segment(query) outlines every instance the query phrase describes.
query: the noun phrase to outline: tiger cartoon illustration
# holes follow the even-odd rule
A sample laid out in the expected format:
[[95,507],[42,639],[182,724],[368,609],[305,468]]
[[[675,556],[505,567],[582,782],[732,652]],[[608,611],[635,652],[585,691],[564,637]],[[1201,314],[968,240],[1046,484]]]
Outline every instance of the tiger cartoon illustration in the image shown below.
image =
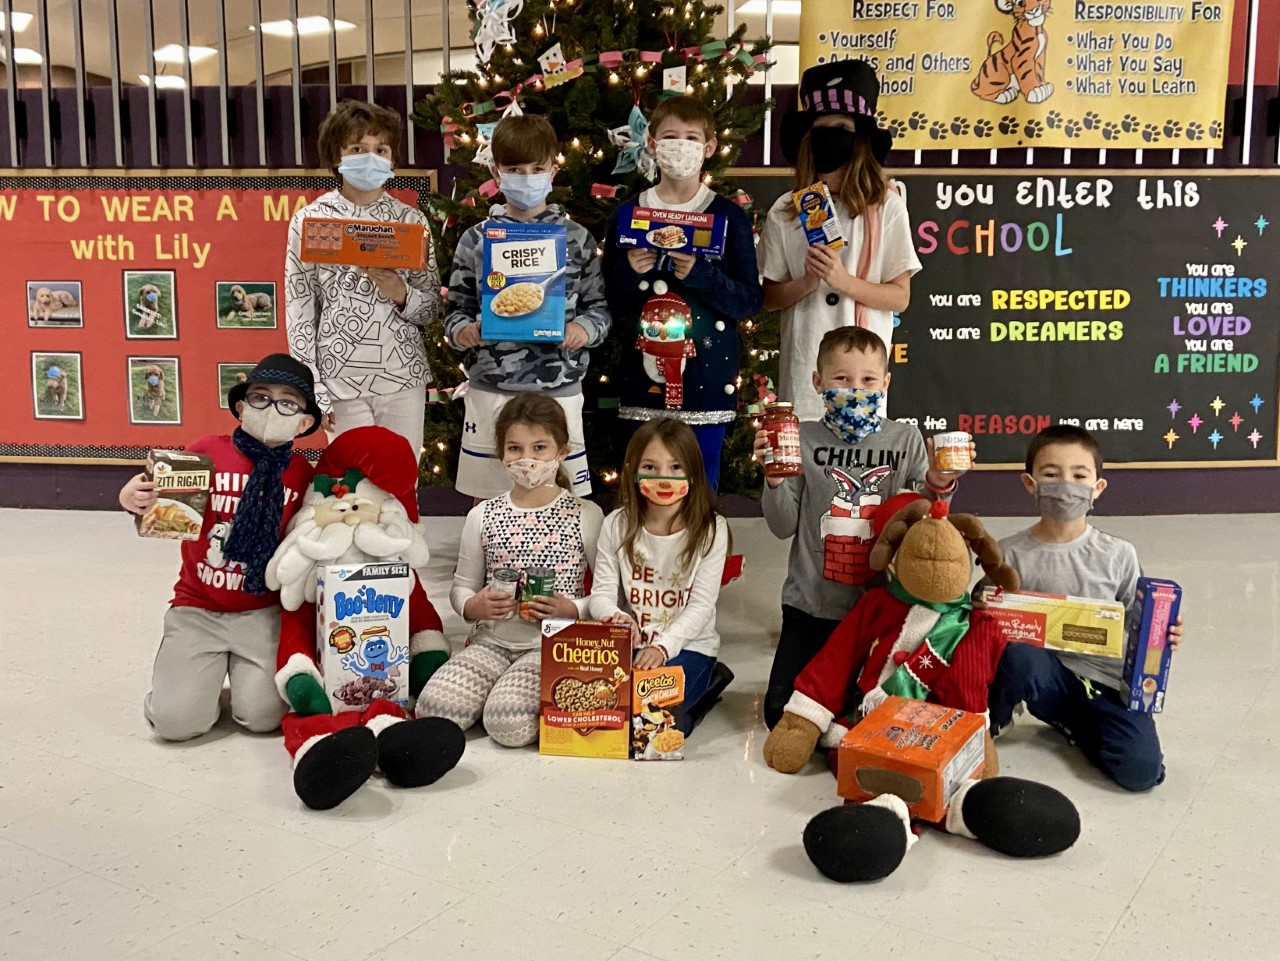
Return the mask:
[[994,0],[995,8],[1003,14],[1013,14],[1013,29],[1009,42],[1005,43],[1000,32],[992,31],[987,38],[988,53],[971,85],[971,92],[980,99],[1001,104],[1010,103],[1021,93],[1029,104],[1038,104],[1050,99],[1055,87],[1045,80],[1045,55],[1048,39],[1044,24],[1051,7],[1051,0]]

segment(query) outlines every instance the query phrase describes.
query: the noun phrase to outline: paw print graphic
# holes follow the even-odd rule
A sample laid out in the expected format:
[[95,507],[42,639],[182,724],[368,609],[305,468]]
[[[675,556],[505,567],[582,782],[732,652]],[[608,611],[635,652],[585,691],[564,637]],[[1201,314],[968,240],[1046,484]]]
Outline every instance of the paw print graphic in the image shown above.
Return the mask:
[[1158,127],[1153,124],[1147,124],[1142,128],[1141,135],[1143,140],[1150,143],[1157,143],[1160,139],[1160,132]]
[[980,119],[974,123],[973,132],[976,137],[985,138],[991,135],[993,127],[992,123],[988,120],[984,119]]
[[1176,138],[1182,134],[1182,126],[1180,122],[1171,118],[1166,121],[1162,128],[1164,136],[1168,138]]
[[1192,122],[1187,125],[1186,134],[1189,141],[1198,141],[1202,139],[1204,135],[1204,128],[1199,122]]
[[887,122],[884,126],[891,136],[896,139],[902,137],[906,130],[906,128],[902,120],[898,118],[893,118]]
[[1080,123],[1074,119],[1068,119],[1063,127],[1063,133],[1069,138],[1074,138],[1080,135]]
[[1127,113],[1122,119],[1120,125],[1122,130],[1126,133],[1133,133],[1138,129],[1139,121],[1137,117]]
[[951,133],[957,136],[961,136],[967,134],[970,129],[970,124],[967,118],[957,116],[952,119],[950,126]]
[[876,121],[879,126],[884,127],[887,121],[887,116],[883,110],[877,110],[875,117]]
[[947,135],[947,127],[942,121],[934,121],[930,126],[928,132],[930,137],[935,140],[939,140],[946,139]]
[[926,115],[920,111],[913,111],[908,120],[908,126],[914,130],[920,130],[925,128],[928,122]]
[[1043,124],[1039,120],[1032,119],[1027,121],[1023,129],[1024,135],[1030,139],[1037,139],[1043,136],[1044,128]]
[[1018,128],[1018,118],[1008,115],[1004,115],[999,122],[998,127],[1001,134],[1008,135],[1014,133]]
[[1095,111],[1088,111],[1083,116],[1081,122],[1085,130],[1092,130],[1097,128],[1100,124],[1100,117]]
[[1208,130],[1208,135],[1210,139],[1216,139],[1220,137],[1222,133],[1222,126],[1220,121],[1215,120],[1210,123]]
[[1047,128],[1051,129],[1057,129],[1062,123],[1062,115],[1057,109],[1049,111],[1045,118],[1044,123]]
[[1120,132],[1120,128],[1115,122],[1107,122],[1102,128],[1101,132],[1104,140],[1109,141],[1113,141],[1119,138]]

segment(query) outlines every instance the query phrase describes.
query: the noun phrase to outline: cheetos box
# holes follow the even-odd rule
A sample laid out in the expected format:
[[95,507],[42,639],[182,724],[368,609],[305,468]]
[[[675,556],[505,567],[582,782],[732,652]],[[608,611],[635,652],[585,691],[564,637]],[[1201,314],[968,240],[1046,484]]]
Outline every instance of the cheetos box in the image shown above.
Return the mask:
[[554,224],[486,221],[483,227],[482,270],[480,284],[481,338],[486,341],[558,343],[565,338],[566,286],[565,282],[567,227]]
[[631,694],[631,639],[630,626],[564,619],[546,619],[542,623],[540,754],[623,759],[630,758]]
[[685,737],[683,733],[684,709],[684,672],[682,667],[665,665],[658,669],[634,671],[631,726],[631,753],[634,760],[682,760]]
[[853,801],[867,801],[887,792],[904,800],[912,817],[934,822],[941,821],[955,792],[966,782],[979,776],[984,767],[984,739],[986,724],[983,716],[921,701],[890,696],[855,725],[840,741],[837,758],[838,795]]
[[676,211],[635,207],[629,219],[620,220],[616,242],[621,249],[650,248],[662,252],[675,252],[720,257],[724,254],[727,223],[726,218],[709,213],[692,211]]
[[1182,589],[1175,582],[1140,576],[1136,591],[1141,600],[1141,614],[1134,626],[1128,641],[1122,677],[1130,710],[1146,713],[1162,713],[1168,682],[1172,650],[1168,643],[1168,632],[1179,616]]
[[351,565],[317,566],[317,609],[316,662],[334,712],[364,710],[377,700],[389,700],[405,709],[409,704],[409,598],[414,582],[407,562],[376,562]]
[[992,615],[1008,641],[1030,644],[1051,649],[1123,659],[1125,652],[1125,609],[1117,602],[1027,591],[1007,592],[991,586],[983,590],[983,599],[988,613]]
[[369,268],[424,270],[427,262],[426,243],[426,229],[424,224],[319,218],[303,218],[300,259],[306,263],[338,264]]

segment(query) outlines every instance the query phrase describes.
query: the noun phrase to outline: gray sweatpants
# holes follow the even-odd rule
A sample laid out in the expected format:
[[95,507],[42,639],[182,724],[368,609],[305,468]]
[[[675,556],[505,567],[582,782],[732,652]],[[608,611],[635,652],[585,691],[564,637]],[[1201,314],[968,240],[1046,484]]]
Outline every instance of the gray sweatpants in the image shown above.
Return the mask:
[[152,688],[144,700],[144,714],[153,731],[166,740],[183,741],[206,733],[218,721],[223,680],[230,676],[231,714],[236,723],[251,731],[262,733],[275,730],[288,709],[274,683],[280,622],[280,607],[272,606],[258,611],[222,613],[191,607],[170,607],[164,618],[164,635],[153,666]]
[[484,729],[496,743],[517,748],[537,741],[540,706],[540,650],[512,651],[485,637],[474,641],[435,672],[422,690],[416,708],[416,717],[437,716],[454,721],[465,731],[483,717]]

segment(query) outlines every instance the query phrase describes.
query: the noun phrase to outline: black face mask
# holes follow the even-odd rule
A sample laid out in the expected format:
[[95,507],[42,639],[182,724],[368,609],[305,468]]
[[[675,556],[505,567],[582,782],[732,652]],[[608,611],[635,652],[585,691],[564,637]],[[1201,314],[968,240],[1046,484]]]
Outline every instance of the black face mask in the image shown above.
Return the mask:
[[810,145],[816,172],[820,174],[830,173],[839,169],[846,164],[852,155],[856,136],[855,132],[841,127],[815,127],[810,130]]

